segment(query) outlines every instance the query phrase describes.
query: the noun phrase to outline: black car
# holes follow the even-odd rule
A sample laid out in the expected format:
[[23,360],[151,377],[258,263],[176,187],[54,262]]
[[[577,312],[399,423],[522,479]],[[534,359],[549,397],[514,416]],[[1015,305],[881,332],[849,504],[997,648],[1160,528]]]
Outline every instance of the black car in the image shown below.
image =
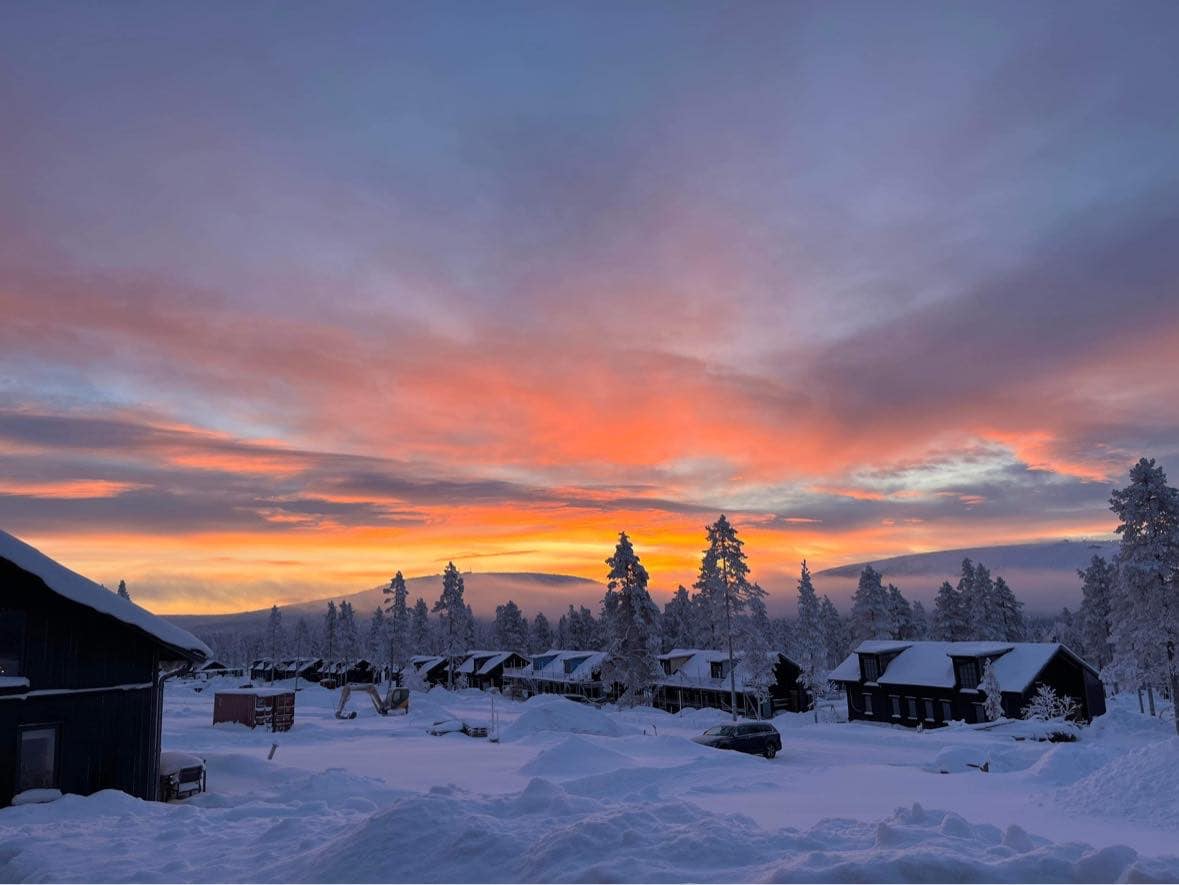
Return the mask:
[[767,722],[717,725],[691,740],[706,746],[762,755],[769,759],[773,759],[782,746],[781,736],[775,727]]

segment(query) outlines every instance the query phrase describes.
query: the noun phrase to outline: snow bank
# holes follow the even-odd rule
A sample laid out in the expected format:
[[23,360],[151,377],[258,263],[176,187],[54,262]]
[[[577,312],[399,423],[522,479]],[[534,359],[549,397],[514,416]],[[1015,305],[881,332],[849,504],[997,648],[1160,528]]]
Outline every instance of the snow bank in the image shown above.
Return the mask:
[[514,741],[544,732],[559,732],[619,737],[624,735],[638,733],[636,728],[624,724],[589,705],[577,703],[557,696],[537,696],[524,704],[524,710],[512,724],[503,729],[501,739],[505,741]]
[[1179,828],[1179,738],[1173,738],[1148,744],[1116,757],[1087,776],[1058,791],[1055,799],[1077,813],[1136,822],[1162,828]]
[[570,778],[613,771],[636,766],[636,761],[630,757],[577,736],[571,736],[552,747],[546,749],[519,769],[521,774],[532,776],[563,778]]

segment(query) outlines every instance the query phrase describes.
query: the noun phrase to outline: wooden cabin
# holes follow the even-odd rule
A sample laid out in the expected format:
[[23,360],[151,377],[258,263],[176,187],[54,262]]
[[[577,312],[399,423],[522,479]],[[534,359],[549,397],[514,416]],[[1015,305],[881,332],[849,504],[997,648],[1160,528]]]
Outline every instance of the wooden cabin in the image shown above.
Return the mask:
[[588,650],[563,650],[551,649],[541,654],[535,655],[522,667],[505,667],[503,676],[505,685],[511,687],[513,693],[524,697],[545,693],[577,695],[592,700],[608,700],[613,693],[614,687],[603,683],[601,673],[607,656],[605,652]]
[[36,790],[84,794],[113,788],[150,801],[158,796],[162,722],[162,665],[166,662],[198,663],[212,656],[208,648],[189,633],[57,563],[12,536],[0,531],[0,806],[9,805],[18,794]]
[[471,651],[456,668],[456,680],[460,677],[465,678],[468,686],[485,690],[493,688],[502,690],[504,683],[504,668],[521,668],[528,665],[529,659],[520,653],[512,651]]
[[914,727],[936,727],[951,721],[978,723],[987,721],[984,711],[985,694],[981,687],[985,666],[989,661],[1000,686],[1004,716],[1018,719],[1040,685],[1048,685],[1060,695],[1070,696],[1079,704],[1081,718],[1087,721],[1105,712],[1105,692],[1096,670],[1065,646],[1055,643],[953,642],[870,640],[864,642],[828,676],[831,681],[842,685],[846,693],[849,719],[885,722]]
[[799,712],[810,708],[810,697],[797,682],[801,667],[783,654],[777,654],[774,664],[772,681],[768,687],[769,697],[765,704],[759,703],[757,692],[749,684],[749,676],[740,659],[736,660],[735,678],[730,680],[728,652],[696,649],[675,649],[658,657],[663,676],[655,682],[653,704],[672,713],[685,708],[714,708],[731,711],[734,683],[736,687],[738,714],[752,716],[769,716],[782,711]]
[[421,679],[427,686],[432,687],[436,685],[446,685],[448,678],[448,659],[442,656],[430,655],[416,655],[410,658],[410,665],[415,672],[417,678]]

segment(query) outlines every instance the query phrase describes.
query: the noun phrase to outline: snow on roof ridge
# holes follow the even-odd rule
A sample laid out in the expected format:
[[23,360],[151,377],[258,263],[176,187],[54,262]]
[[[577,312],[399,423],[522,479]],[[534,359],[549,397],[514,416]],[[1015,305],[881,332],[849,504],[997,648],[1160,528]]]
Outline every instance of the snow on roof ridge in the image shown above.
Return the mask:
[[64,566],[7,532],[0,530],[0,559],[8,560],[18,567],[39,577],[51,591],[67,599],[141,630],[165,645],[189,653],[199,659],[212,658],[211,649],[190,633]]

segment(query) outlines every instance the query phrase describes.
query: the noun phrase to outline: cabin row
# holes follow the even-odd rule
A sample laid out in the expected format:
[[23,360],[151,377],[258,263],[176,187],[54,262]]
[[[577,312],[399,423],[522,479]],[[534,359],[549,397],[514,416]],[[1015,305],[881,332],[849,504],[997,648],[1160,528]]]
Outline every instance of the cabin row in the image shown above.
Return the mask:
[[1072,697],[1078,704],[1080,718],[1089,721],[1105,712],[1105,690],[1096,670],[1060,643],[955,642],[874,640],[862,642],[828,677],[844,689],[849,720],[887,722],[913,727],[937,727],[952,721],[979,723],[987,722],[983,676],[989,663],[998,683],[1004,717],[1018,719],[1041,685],[1051,687],[1058,695]]
[[350,661],[326,661],[321,658],[300,658],[275,660],[263,659],[252,661],[248,668],[250,680],[258,682],[298,679],[331,687],[347,684],[373,684],[381,682],[389,675],[384,668],[365,659]]

